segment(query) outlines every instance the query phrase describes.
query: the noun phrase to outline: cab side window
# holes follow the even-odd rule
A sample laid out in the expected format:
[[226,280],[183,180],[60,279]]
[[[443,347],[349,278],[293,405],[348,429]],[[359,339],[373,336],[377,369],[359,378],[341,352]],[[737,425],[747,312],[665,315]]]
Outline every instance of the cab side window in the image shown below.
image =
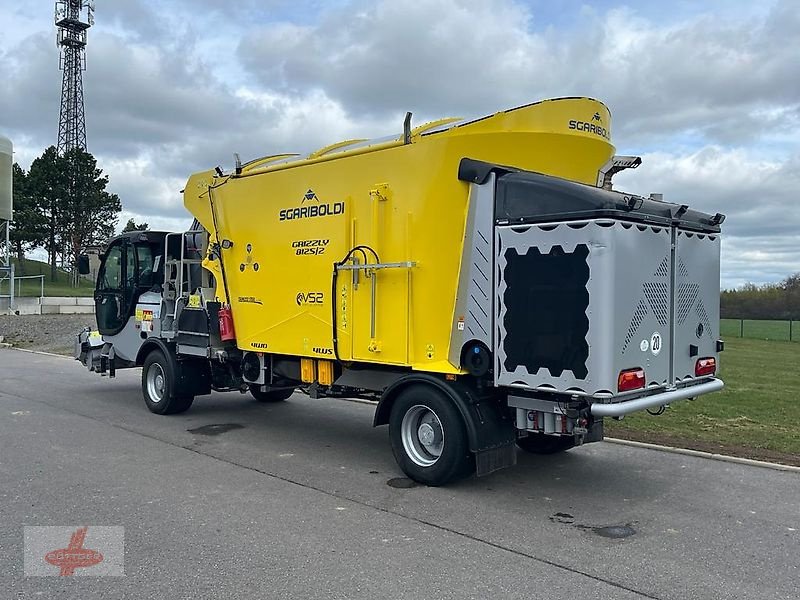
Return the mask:
[[110,249],[105,260],[102,271],[99,278],[101,283],[101,288],[107,290],[120,290],[122,287],[122,246],[115,246]]
[[139,279],[138,286],[145,288],[149,288],[153,286],[155,282],[153,248],[149,245],[137,245],[136,250],[139,272]]

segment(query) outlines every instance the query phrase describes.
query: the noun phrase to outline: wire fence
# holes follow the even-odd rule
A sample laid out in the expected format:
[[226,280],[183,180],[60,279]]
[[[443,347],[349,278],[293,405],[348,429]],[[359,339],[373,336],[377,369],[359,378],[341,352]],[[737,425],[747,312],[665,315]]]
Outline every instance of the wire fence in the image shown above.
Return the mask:
[[729,319],[720,319],[720,329],[722,337],[735,337],[779,341],[785,341],[800,342],[800,320],[766,320],[744,319]]

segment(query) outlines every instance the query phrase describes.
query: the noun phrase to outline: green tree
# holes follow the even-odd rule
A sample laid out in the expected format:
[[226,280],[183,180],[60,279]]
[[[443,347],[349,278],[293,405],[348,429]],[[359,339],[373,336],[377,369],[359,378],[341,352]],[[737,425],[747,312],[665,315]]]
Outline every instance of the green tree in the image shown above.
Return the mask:
[[46,222],[39,205],[35,198],[30,194],[28,174],[15,162],[13,168],[13,190],[14,216],[10,236],[12,246],[18,258],[19,274],[24,275],[24,260],[25,253],[44,244],[47,236]]
[[74,272],[77,282],[77,259],[83,246],[99,243],[113,235],[121,205],[118,196],[107,191],[108,179],[97,166],[96,158],[81,149],[74,149],[59,157],[55,147],[51,146],[45,150],[41,156],[33,161],[28,176],[28,190],[31,196],[39,205],[45,221],[46,238],[43,246],[48,251],[52,277],[55,281],[57,257],[61,256]]
[[800,318],[800,271],[786,278],[781,284],[781,286],[785,294],[786,298],[787,311],[791,318],[796,319]]
[[133,231],[145,231],[149,230],[149,226],[147,222],[139,223],[135,223],[134,219],[130,218],[122,229],[122,233],[125,233]]
[[44,222],[45,237],[43,246],[48,253],[48,259],[51,269],[51,280],[55,281],[57,257],[63,248],[63,243],[61,223],[64,202],[68,192],[68,175],[63,159],[58,154],[55,146],[50,146],[41,155],[32,162],[27,179],[27,192],[38,205]]
[[759,285],[749,283],[736,290],[726,290],[721,293],[721,317],[739,319],[761,319],[796,320],[800,315],[800,272],[789,276],[780,283],[770,283]]
[[97,160],[90,154],[78,148],[68,152],[61,158],[64,170],[68,173],[68,191],[61,204],[61,231],[64,241],[65,253],[77,281],[77,261],[82,249],[88,245],[98,244],[114,234],[118,215],[121,210],[121,203],[118,196],[106,190],[109,180],[97,166]]

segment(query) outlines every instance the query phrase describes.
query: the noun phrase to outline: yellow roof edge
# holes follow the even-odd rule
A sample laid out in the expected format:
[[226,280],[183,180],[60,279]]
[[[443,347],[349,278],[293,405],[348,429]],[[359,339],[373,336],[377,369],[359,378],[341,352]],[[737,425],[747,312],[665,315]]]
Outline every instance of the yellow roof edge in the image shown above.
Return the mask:
[[270,155],[252,160],[246,163],[242,167],[242,172],[248,172],[259,168],[268,163],[299,155],[296,153],[282,153],[280,154]]
[[399,139],[361,147],[333,154],[329,154],[288,162],[266,167],[255,172],[243,172],[239,177],[244,176],[248,176],[277,171],[293,168],[310,164],[314,164],[351,156],[359,155],[404,145],[402,139]]
[[[277,171],[384,150],[404,145],[404,139],[401,133],[400,137],[387,139],[370,144],[370,139],[358,139],[341,141],[321,148],[302,158],[272,164],[266,159],[260,159],[247,164],[253,166],[244,170],[240,176],[248,176]],[[450,123],[458,123],[452,127],[442,128],[441,133],[447,135],[459,135],[462,130],[496,119],[502,120],[504,116],[533,107],[562,101],[579,100],[600,104],[610,113],[608,107],[600,100],[586,96],[566,96],[562,97],[545,99],[488,114],[482,117],[467,121],[456,117],[450,117],[437,120],[421,125],[412,130],[410,143],[420,143],[426,135],[440,133],[434,129]],[[280,157],[296,157],[301,155],[295,154],[285,154],[266,158],[276,161]],[[350,149],[346,147],[354,144],[362,144]],[[257,169],[253,163],[257,163]]]
[[439,126],[458,121],[463,119],[459,117],[447,117],[425,123],[411,130],[411,136],[414,137],[422,134],[430,130]]
[[357,139],[351,139],[338,142],[325,146],[313,152],[306,157],[308,159],[313,159],[322,156],[335,150],[350,145],[366,141],[369,138],[359,138]]

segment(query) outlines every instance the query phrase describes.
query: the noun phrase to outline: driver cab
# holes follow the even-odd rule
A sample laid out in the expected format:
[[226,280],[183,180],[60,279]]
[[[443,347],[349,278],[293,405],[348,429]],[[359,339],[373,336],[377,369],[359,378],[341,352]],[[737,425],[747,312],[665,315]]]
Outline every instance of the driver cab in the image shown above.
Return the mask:
[[124,234],[111,241],[102,260],[98,275],[94,296],[98,329],[102,335],[115,335],[120,333],[134,313],[137,301],[142,294],[151,290],[160,290],[164,282],[164,240],[167,234],[163,232],[137,232]]

